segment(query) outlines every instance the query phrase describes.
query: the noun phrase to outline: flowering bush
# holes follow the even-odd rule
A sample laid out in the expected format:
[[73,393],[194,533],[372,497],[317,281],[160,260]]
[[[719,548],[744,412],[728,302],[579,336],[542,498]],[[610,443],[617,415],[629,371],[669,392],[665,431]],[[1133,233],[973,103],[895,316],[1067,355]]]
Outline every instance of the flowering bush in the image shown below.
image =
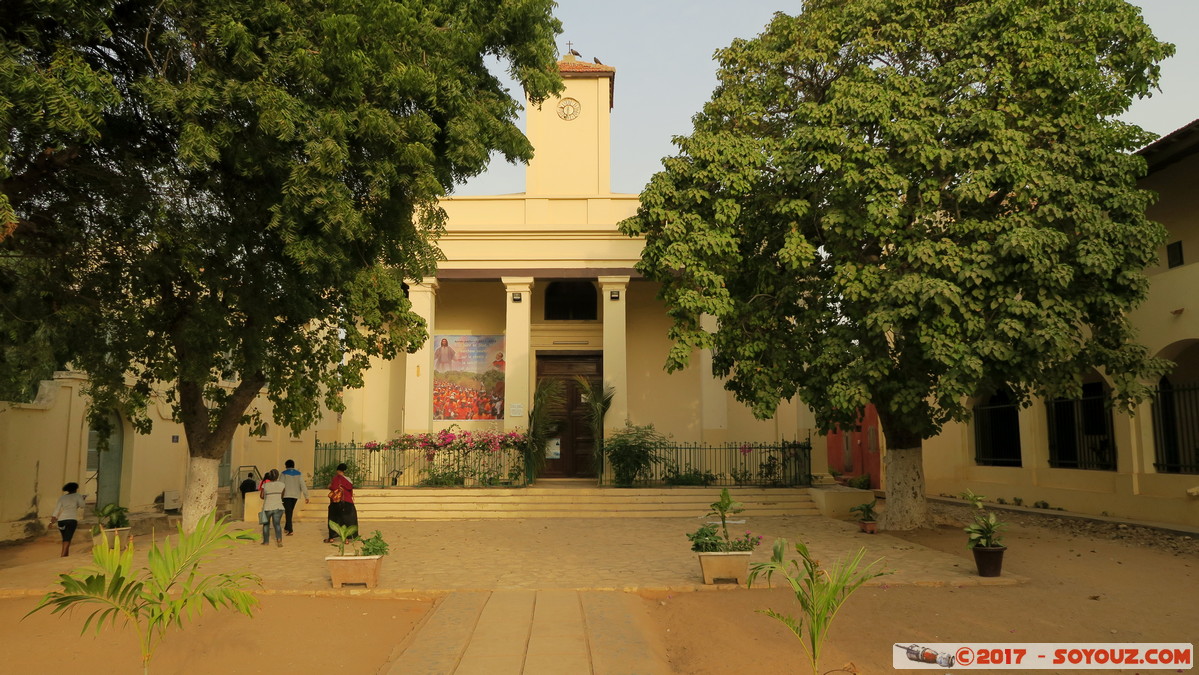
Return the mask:
[[446,486],[463,485],[469,479],[481,486],[524,481],[524,449],[527,443],[527,434],[518,432],[503,432],[491,430],[464,430],[453,425],[443,430],[416,434],[404,434],[383,442],[366,442],[363,447],[373,452],[384,452],[388,454],[413,453],[424,462],[419,471],[423,477],[418,484],[422,486]]
[[368,449],[372,445],[384,450],[423,450],[427,461],[433,461],[440,452],[468,453],[477,452],[498,453],[504,450],[521,451],[528,440],[526,434],[519,432],[503,432],[488,430],[471,431],[459,429],[456,424],[438,431],[415,434],[405,434],[389,440],[381,444],[373,443],[365,444]]

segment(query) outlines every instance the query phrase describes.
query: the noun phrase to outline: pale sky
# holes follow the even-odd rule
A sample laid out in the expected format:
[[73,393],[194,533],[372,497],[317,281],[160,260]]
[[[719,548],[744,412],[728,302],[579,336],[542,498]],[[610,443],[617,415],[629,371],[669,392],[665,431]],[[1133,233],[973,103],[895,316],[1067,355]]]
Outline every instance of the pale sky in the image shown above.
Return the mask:
[[[691,133],[691,117],[709,100],[716,83],[714,53],[737,37],[752,38],[762,31],[775,11],[798,12],[802,3],[792,0],[560,0],[556,15],[563,23],[558,52],[565,54],[568,40],[588,63],[594,57],[617,69],[612,117],[612,192],[640,193],[664,157],[676,154],[670,137]],[[1158,134],[1166,134],[1199,117],[1199,44],[1194,37],[1199,26],[1199,0],[1135,0],[1158,39],[1176,44],[1176,55],[1162,64],[1162,89],[1151,98],[1136,102],[1124,118]],[[524,191],[524,165],[512,166],[497,157],[485,174],[456,189],[455,195],[507,194]]]

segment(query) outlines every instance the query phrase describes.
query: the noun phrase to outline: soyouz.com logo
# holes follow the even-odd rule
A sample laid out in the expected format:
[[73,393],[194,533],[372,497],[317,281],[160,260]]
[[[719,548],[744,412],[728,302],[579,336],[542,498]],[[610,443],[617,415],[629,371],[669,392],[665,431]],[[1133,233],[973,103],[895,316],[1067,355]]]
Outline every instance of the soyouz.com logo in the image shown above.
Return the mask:
[[1031,670],[1046,669],[1062,670],[1077,669],[1121,669],[1133,666],[1143,670],[1164,669],[1180,671],[1193,669],[1194,647],[1189,643],[982,643],[974,644],[952,643],[894,644],[893,665],[894,669],[997,669],[1006,670],[1027,669]]

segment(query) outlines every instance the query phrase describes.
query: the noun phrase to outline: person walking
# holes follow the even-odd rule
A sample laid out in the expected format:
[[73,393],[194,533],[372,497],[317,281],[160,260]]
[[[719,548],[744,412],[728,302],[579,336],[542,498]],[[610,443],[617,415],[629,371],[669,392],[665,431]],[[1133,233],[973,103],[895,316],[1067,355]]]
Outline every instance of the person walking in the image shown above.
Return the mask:
[[284,487],[284,495],[282,499],[285,510],[284,532],[288,536],[293,535],[293,513],[299,498],[303,498],[306,504],[309,503],[308,491],[300,471],[296,470],[294,460],[288,459],[285,463],[285,469],[281,474]]
[[48,525],[54,526],[56,523],[62,539],[61,550],[61,558],[69,555],[71,541],[76,530],[81,511],[85,506],[84,495],[77,494],[78,484],[70,481],[61,488],[65,494],[58,499]]
[[[358,524],[356,510],[353,501],[353,482],[344,474],[348,466],[344,463],[340,463],[336,469],[336,474],[331,481],[329,487],[330,504],[328,510],[328,521],[344,526],[352,526],[356,528]],[[337,535],[330,526],[324,543],[331,543]]]
[[278,480],[279,474],[278,470],[272,469],[267,475],[260,491],[263,501],[262,512],[266,518],[259,518],[263,525],[263,545],[268,545],[270,541],[270,528],[273,523],[277,546],[283,547],[281,521],[284,510],[284,505],[282,498],[285,491],[285,484]]

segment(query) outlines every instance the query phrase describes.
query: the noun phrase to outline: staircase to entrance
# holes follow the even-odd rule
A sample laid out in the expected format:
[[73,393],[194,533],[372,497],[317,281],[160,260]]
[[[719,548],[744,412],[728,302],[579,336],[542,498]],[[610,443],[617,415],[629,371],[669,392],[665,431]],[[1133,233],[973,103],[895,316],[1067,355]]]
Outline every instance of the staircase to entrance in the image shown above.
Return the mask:
[[[383,520],[420,520],[570,518],[700,517],[709,512],[711,503],[719,499],[721,487],[626,488],[596,487],[594,479],[539,479],[534,486],[519,488],[418,488],[355,489],[354,500],[360,521]],[[742,503],[747,513],[757,516],[821,515],[807,488],[729,487],[732,498]],[[303,521],[323,521],[327,516],[327,503],[322,489],[313,489],[311,504],[297,504],[297,517]]]

